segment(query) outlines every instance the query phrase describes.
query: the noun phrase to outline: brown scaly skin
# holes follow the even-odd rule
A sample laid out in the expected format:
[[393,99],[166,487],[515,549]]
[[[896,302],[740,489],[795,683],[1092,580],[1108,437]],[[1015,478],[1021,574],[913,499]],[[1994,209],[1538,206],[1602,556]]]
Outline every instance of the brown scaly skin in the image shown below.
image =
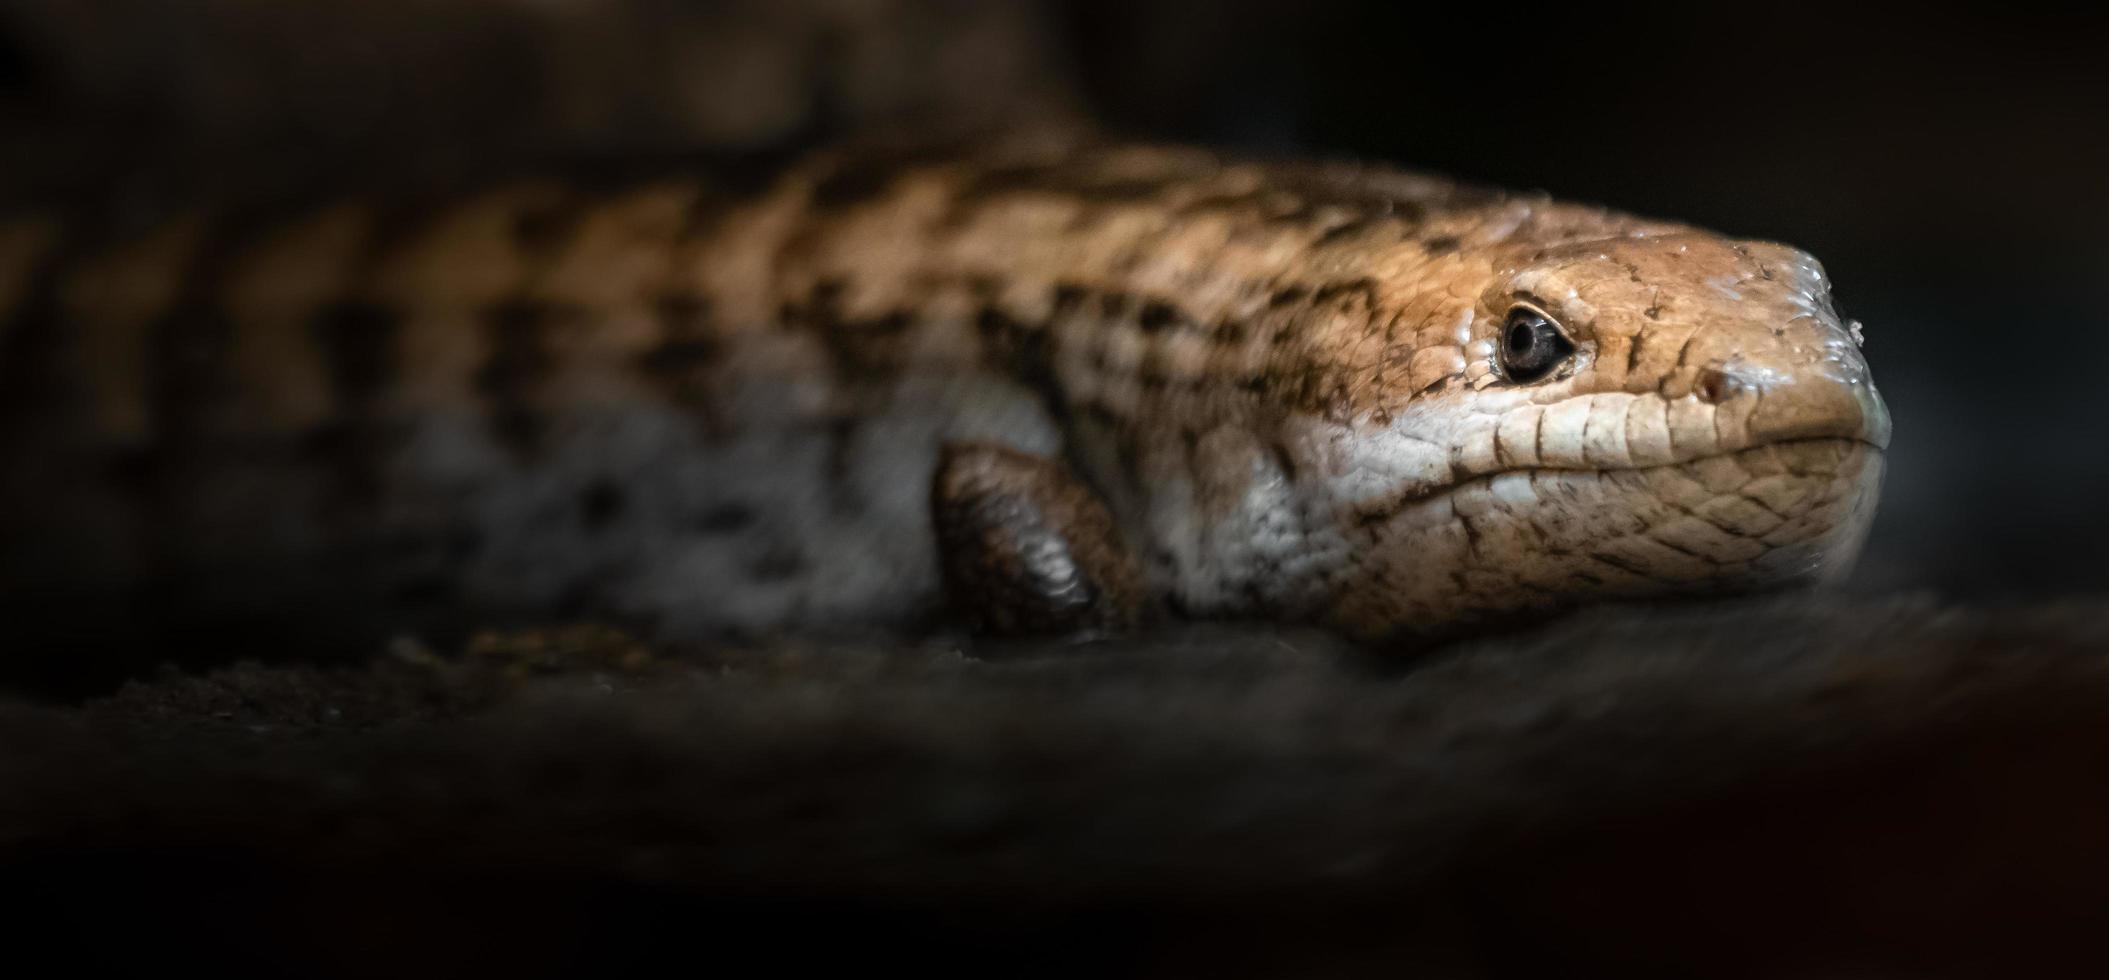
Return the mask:
[[[1020,490],[1020,501],[1093,496],[1130,549],[1145,592],[1188,614],[1314,620],[1367,637],[1606,597],[1766,587],[1835,575],[1856,553],[1874,503],[1889,422],[1816,261],[1795,249],[1384,169],[1239,162],[1174,148],[1024,144],[960,155],[822,155],[744,199],[687,176],[611,188],[524,181],[434,206],[359,199],[290,215],[188,214],[136,234],[35,214],[0,227],[0,451],[5,453],[0,574],[15,593],[105,594],[151,585],[167,606],[230,613],[326,602],[415,623],[425,614],[612,615],[678,638],[723,630],[914,620],[938,606],[942,567],[971,568],[1018,546],[978,524],[982,553],[939,557],[929,509],[941,447],[975,445],[1047,460],[1076,487]],[[1572,354],[1525,379],[1496,350],[1518,307],[1542,312]],[[937,487],[938,511],[989,500]],[[1076,555],[1100,548],[1095,531],[1066,542]],[[1030,607],[983,618],[1033,622]]]
[[932,514],[946,591],[958,613],[983,630],[1004,633],[1096,634],[1135,626],[1146,599],[1139,572],[1102,501],[1058,461],[992,446],[953,444],[941,451],[933,485]]

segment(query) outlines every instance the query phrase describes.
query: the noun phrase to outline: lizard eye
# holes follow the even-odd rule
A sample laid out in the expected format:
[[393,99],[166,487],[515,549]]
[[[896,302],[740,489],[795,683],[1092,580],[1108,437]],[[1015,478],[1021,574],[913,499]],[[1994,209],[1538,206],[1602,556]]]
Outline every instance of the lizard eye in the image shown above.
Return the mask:
[[1510,311],[1504,324],[1499,354],[1502,371],[1512,381],[1526,384],[1540,380],[1548,375],[1574,353],[1575,347],[1548,315],[1526,306],[1517,306]]

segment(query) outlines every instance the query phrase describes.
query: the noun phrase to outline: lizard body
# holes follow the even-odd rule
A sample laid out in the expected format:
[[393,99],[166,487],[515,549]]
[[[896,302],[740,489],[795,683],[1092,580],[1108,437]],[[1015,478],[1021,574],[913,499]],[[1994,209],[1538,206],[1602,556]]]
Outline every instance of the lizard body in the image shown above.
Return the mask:
[[[1816,261],[1791,248],[1380,168],[1244,162],[1177,148],[1029,144],[957,156],[821,154],[748,196],[680,176],[610,187],[521,180],[430,207],[359,198],[289,214],[193,213],[122,235],[34,213],[0,225],[0,451],[6,454],[0,572],[12,594],[156,588],[168,604],[210,610],[372,608],[411,624],[443,610],[622,618],[671,637],[788,626],[913,621],[939,606],[944,563],[931,517],[933,480],[946,447],[984,446],[1060,465],[1024,480],[1072,479],[1111,520],[1103,536],[1149,594],[1190,615],[1302,619],[1369,636],[1602,597],[1760,587],[1834,574],[1853,557],[1872,511],[1889,421]],[[1060,560],[1065,526],[1043,521]]]

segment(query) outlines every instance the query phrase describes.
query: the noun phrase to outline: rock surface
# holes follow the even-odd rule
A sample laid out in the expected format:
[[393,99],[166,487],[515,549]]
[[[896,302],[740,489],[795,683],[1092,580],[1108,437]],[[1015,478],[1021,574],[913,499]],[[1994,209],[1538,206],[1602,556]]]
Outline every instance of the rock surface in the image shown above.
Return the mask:
[[2077,953],[2109,903],[2109,853],[2097,831],[2109,808],[2097,761],[2109,744],[2109,610],[2096,603],[1998,610],[1949,608],[1927,601],[1800,597],[1657,609],[1602,609],[1507,635],[1394,657],[1355,650],[1313,633],[1199,626],[1112,644],[1015,646],[934,637],[905,644],[846,639],[667,652],[594,628],[480,637],[461,652],[401,648],[360,667],[241,666],[196,677],[171,673],[81,705],[0,707],[0,869],[38,901],[19,933],[84,958],[137,964],[195,955],[226,968],[362,971],[396,965],[537,976],[589,971],[651,955],[767,955],[783,966],[849,966],[903,956],[938,972],[1117,972],[1141,975],[1422,972],[1463,976],[1660,972],[1794,977],[1853,967],[1884,975],[1980,975]]

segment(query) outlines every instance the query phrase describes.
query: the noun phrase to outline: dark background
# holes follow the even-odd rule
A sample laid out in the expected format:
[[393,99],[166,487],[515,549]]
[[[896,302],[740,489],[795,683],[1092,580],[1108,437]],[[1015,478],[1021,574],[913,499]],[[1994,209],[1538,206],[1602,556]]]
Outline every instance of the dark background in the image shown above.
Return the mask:
[[1827,262],[1845,314],[1866,323],[1871,363],[1897,423],[1887,492],[1856,589],[1922,589],[1969,600],[2098,592],[2109,586],[2109,521],[2102,520],[2102,362],[2109,357],[2109,61],[2099,20],[2018,11],[1832,11],[1816,16],[1722,4],[1623,10],[1604,6],[1424,5],[1362,0],[421,0],[286,4],[262,0],[4,0],[0,15],[0,200],[72,195],[168,203],[203,189],[220,194],[324,188],[384,171],[441,175],[558,157],[689,151],[767,156],[861,131],[944,126],[1003,127],[1088,116],[1125,135],[1378,160],[1791,242]]

